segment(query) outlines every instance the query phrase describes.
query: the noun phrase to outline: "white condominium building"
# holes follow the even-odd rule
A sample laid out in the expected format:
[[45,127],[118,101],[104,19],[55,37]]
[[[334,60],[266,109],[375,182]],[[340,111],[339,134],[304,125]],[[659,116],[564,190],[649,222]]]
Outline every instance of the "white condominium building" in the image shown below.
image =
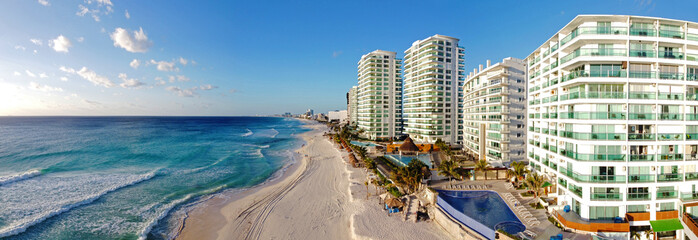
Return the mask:
[[526,113],[526,66],[523,60],[514,58],[506,58],[501,62],[491,66],[489,59],[484,70],[482,64],[467,76],[463,89],[464,98],[463,103],[463,145],[465,150],[476,156],[477,159],[486,159],[492,166],[505,166],[514,161],[521,161],[526,160],[525,150],[526,134],[525,121]]
[[358,87],[357,91],[358,101],[357,119],[359,128],[362,136],[371,139],[390,139],[401,135],[402,127],[402,83],[401,68],[402,60],[396,58],[396,52],[377,50],[362,56],[358,64]]
[[405,51],[404,64],[405,79],[404,84],[404,98],[403,102],[405,133],[417,142],[435,142],[438,138],[452,144],[460,144],[462,140],[462,89],[464,78],[464,49],[458,45],[459,39],[441,35],[435,35],[423,40],[415,41],[410,48]]
[[353,86],[347,94],[347,106],[349,122],[350,125],[355,126],[358,124],[358,88],[357,86]]
[[[698,23],[649,17],[610,15],[581,15],[574,19],[527,57],[528,67],[528,158],[533,169],[550,177],[552,183],[557,184],[557,201],[559,209],[554,213],[563,225],[583,231],[602,232],[608,236],[614,235],[627,236],[628,232],[653,229],[659,238],[684,239],[684,234],[692,239],[696,237],[692,229],[698,229],[693,219],[698,215],[698,155]],[[564,210],[567,205],[570,212]]]

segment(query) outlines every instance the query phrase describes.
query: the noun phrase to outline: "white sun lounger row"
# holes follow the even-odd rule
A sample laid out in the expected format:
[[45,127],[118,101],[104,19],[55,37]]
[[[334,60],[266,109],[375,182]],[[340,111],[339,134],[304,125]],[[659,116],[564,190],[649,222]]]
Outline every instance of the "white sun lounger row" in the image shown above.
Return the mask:
[[486,185],[454,185],[451,189],[471,190],[486,190],[490,188]]

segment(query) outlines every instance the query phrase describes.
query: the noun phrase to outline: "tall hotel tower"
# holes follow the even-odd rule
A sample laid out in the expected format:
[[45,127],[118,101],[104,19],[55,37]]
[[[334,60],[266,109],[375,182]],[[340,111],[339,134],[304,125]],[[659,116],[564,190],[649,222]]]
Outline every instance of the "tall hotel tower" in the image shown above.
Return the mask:
[[464,80],[464,49],[458,45],[459,39],[441,35],[435,35],[423,40],[415,41],[410,48],[405,51],[404,64],[404,99],[403,103],[405,124],[405,133],[410,135],[416,142],[435,142],[438,138],[452,144],[460,144],[462,140],[462,88]]
[[402,134],[402,85],[401,68],[402,60],[396,58],[396,52],[377,50],[363,55],[358,63],[358,90],[357,88],[358,108],[357,112],[358,118],[358,127],[362,132],[362,136],[373,140],[382,139],[390,139],[398,136]]
[[358,123],[358,88],[357,86],[353,86],[347,94],[347,108],[348,112],[349,124],[352,126],[356,126]]
[[557,196],[558,209],[553,213],[564,226],[582,231],[601,232],[608,236],[616,235],[627,236],[628,232],[653,229],[659,238],[696,239],[694,232],[698,227],[693,219],[698,216],[698,81],[698,23],[649,17],[610,15],[580,15],[574,19],[527,57],[528,67],[528,159],[535,170],[548,176],[557,187],[553,190]]
[[491,66],[488,59],[485,68],[481,65],[467,76],[463,89],[464,95],[464,125],[464,137],[463,144],[464,148],[478,159],[485,159],[493,166],[505,166],[514,161],[525,161],[526,121],[526,79],[525,75],[526,68],[523,60],[514,58],[505,58],[501,63],[497,63]]

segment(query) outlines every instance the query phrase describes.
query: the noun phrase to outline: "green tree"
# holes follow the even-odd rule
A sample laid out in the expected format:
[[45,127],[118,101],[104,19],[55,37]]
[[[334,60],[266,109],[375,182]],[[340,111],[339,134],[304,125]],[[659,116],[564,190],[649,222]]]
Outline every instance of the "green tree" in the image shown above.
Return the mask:
[[515,177],[515,178],[517,184],[517,186],[520,181],[524,179],[525,175],[530,172],[526,167],[527,167],[526,163],[522,162],[514,162],[509,166],[511,167],[507,172],[508,177],[506,178]]
[[365,181],[364,184],[366,188],[366,200],[368,200],[369,194],[370,194],[368,190],[368,188],[369,182],[367,181]]
[[630,238],[636,240],[640,240],[642,238],[639,232],[635,231],[631,231],[630,234]]
[[441,163],[438,168],[438,174],[442,176],[447,177],[449,180],[449,185],[452,189],[452,178],[456,177],[456,166],[455,162],[451,160],[446,160],[448,161],[441,162]]
[[485,176],[485,180],[487,180],[487,171],[490,167],[489,163],[485,160],[483,159],[475,163],[474,170],[477,172],[483,172]]
[[546,180],[544,176],[535,172],[533,173],[528,175],[528,176],[525,180],[526,185],[528,186],[529,190],[532,190],[536,199],[538,199],[541,197],[543,188],[542,186],[545,182]]

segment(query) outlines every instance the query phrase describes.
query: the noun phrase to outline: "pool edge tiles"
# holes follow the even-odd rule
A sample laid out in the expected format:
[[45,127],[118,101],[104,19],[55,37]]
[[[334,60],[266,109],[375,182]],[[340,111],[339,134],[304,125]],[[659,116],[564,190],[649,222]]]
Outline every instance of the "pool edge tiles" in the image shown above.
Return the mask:
[[[401,156],[397,154],[385,154],[384,156],[393,162],[394,162],[402,166],[407,166],[409,162],[406,163],[397,158],[396,157],[396,156],[400,156],[400,158],[404,158],[405,157],[415,159],[417,159],[425,164],[431,169],[433,168],[431,161],[431,157],[429,154],[425,154],[414,156]],[[422,157],[427,157],[430,159],[426,161],[425,161]]]
[[[445,213],[458,222],[485,237],[490,239],[494,239],[497,227],[501,224],[515,224],[519,231],[508,232],[512,234],[516,234],[525,230],[526,226],[506,203],[502,197],[496,192],[491,190],[471,191],[463,191],[437,190],[437,204]],[[469,211],[462,206],[453,206],[459,203],[450,203],[456,199],[472,199],[485,197],[490,198],[490,194],[496,195],[498,200],[494,201],[502,201],[495,204],[504,204],[507,208],[502,208],[504,212],[509,211],[510,215],[503,217],[507,219],[496,219],[495,221],[479,220],[483,215],[479,217],[472,214],[478,210],[472,209]],[[488,206],[493,204],[487,200],[488,205],[486,210],[487,216],[498,216],[502,214],[489,215],[494,211],[502,206]],[[464,193],[467,194],[474,194],[481,193],[484,195],[476,196],[458,196]],[[480,205],[484,202],[479,203],[475,202],[462,202],[466,204]],[[448,193],[456,193],[455,196]]]

